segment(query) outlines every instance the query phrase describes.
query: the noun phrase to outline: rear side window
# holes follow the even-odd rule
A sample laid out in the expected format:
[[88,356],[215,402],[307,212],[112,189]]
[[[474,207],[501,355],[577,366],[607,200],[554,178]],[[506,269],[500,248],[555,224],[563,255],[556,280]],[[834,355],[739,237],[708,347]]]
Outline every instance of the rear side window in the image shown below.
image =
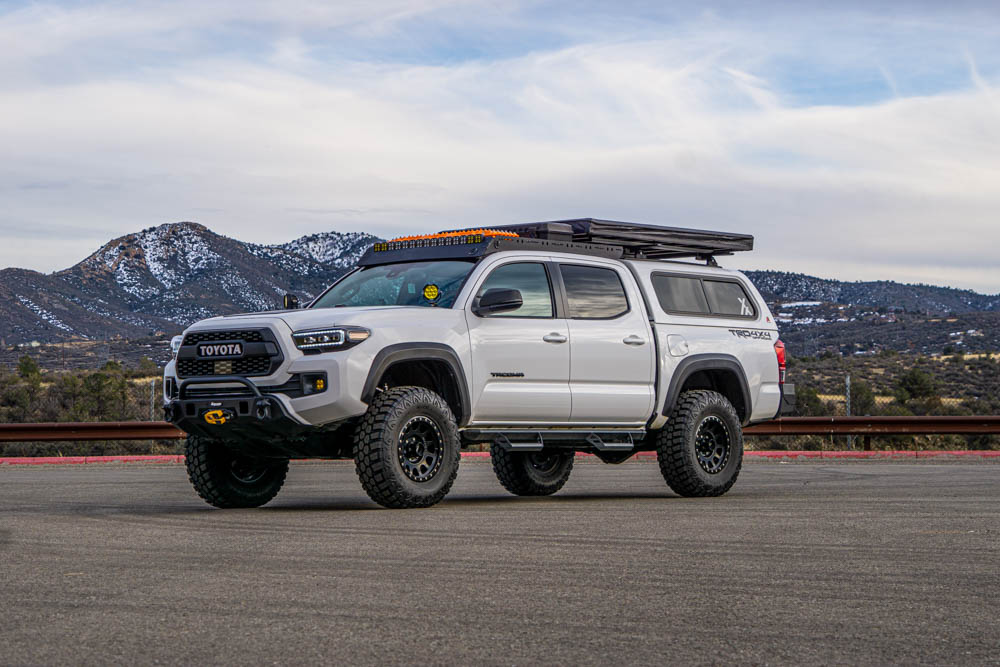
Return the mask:
[[708,302],[700,279],[687,277],[654,274],[651,279],[653,287],[662,308],[668,312],[703,314],[710,314]]
[[757,310],[753,300],[738,282],[697,277],[666,274],[652,274],[651,280],[654,291],[663,310],[669,313],[695,315],[702,315],[732,318],[755,319],[757,315]]
[[629,307],[623,284],[617,272],[611,269],[590,266],[572,265],[560,265],[560,270],[565,288],[568,305],[568,316],[573,319],[609,319],[628,313]]
[[752,318],[756,316],[756,312],[753,302],[739,283],[725,281],[705,280],[703,282],[711,311],[714,314],[723,316]]

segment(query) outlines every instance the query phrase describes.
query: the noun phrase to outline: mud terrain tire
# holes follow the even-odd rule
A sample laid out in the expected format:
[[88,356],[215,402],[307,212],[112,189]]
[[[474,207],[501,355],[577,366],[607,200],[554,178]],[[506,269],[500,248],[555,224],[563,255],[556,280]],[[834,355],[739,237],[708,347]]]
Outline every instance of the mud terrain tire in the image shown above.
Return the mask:
[[190,481],[199,495],[208,503],[218,508],[249,508],[262,506],[275,497],[284,483],[289,465],[287,459],[262,459],[243,456],[218,441],[198,436],[189,436],[186,441],[185,462]]
[[719,496],[727,492],[735,482],[741,469],[743,453],[743,438],[740,420],[731,403],[722,395],[714,391],[698,390],[682,394],[665,428],[657,434],[656,449],[661,473],[669,487],[677,494],[687,497],[702,497]]
[[512,494],[522,496],[545,496],[554,494],[561,489],[568,479],[572,470],[574,459],[574,452],[511,452],[493,443],[491,447],[491,458],[494,471],[501,485]]
[[354,455],[357,474],[365,491],[372,500],[386,508],[415,508],[432,506],[442,500],[449,491],[457,474],[460,460],[460,444],[456,421],[447,403],[437,394],[425,388],[410,386],[395,388],[378,393],[355,430]]

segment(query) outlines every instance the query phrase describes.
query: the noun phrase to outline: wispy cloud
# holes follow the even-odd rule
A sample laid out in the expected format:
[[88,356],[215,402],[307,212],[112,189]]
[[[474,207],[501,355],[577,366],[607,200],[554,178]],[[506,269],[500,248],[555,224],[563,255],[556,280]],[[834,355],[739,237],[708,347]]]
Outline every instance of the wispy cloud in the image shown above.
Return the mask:
[[994,247],[999,245],[1000,116],[993,92],[1000,68],[1000,21],[986,21],[991,5],[969,5],[942,15],[917,4],[886,16],[853,5],[744,13],[735,2],[708,13],[695,5],[673,9],[625,4],[610,12],[603,3],[498,6],[479,2],[295,3],[145,3],[78,5],[29,4],[0,14],[0,43],[16,45],[0,67],[0,192],[8,216],[0,227],[10,237],[9,224],[72,225],[85,240],[49,253],[0,248],[0,265],[24,263],[49,271],[72,263],[110,236],[165,221],[193,218],[231,236],[266,242],[336,227],[385,234],[586,214],[756,233],[759,251],[737,262],[846,278],[894,278],[1000,290]]

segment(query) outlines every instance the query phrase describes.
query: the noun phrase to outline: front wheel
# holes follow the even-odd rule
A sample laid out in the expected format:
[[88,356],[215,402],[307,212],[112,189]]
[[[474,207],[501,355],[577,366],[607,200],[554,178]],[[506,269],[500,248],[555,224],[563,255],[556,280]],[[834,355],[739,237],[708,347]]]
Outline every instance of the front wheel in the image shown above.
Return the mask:
[[424,387],[397,387],[377,394],[355,432],[354,453],[357,473],[363,487],[373,501],[388,508],[410,508],[431,506],[443,499],[450,489],[457,474],[460,457],[460,444],[456,422],[448,405],[439,395]]
[[287,459],[266,459],[249,457],[236,452],[219,441],[190,435],[186,440],[185,461],[190,481],[199,495],[208,503],[219,508],[248,508],[262,506],[274,498],[283,485],[289,466]]
[[494,471],[502,486],[512,494],[523,496],[543,496],[552,495],[562,488],[568,479],[572,470],[574,458],[574,451],[560,452],[545,451],[539,452],[511,452],[494,443],[491,447],[491,458]]
[[660,470],[669,487],[679,495],[687,497],[719,496],[727,492],[735,482],[741,469],[743,453],[743,438],[740,420],[731,403],[717,391],[698,390],[683,393],[665,428],[658,433],[656,438],[657,454]]

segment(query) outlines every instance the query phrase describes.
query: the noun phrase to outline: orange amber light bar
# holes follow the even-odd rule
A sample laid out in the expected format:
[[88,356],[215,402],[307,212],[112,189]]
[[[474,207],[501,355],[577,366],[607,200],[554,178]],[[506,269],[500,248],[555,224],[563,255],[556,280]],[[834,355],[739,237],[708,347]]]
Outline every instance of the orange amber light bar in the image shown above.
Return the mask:
[[422,235],[418,235],[398,237],[390,240],[390,243],[423,240],[458,237],[478,235],[485,237],[519,237],[516,233],[507,231],[484,229],[476,229],[474,230],[465,230]]

